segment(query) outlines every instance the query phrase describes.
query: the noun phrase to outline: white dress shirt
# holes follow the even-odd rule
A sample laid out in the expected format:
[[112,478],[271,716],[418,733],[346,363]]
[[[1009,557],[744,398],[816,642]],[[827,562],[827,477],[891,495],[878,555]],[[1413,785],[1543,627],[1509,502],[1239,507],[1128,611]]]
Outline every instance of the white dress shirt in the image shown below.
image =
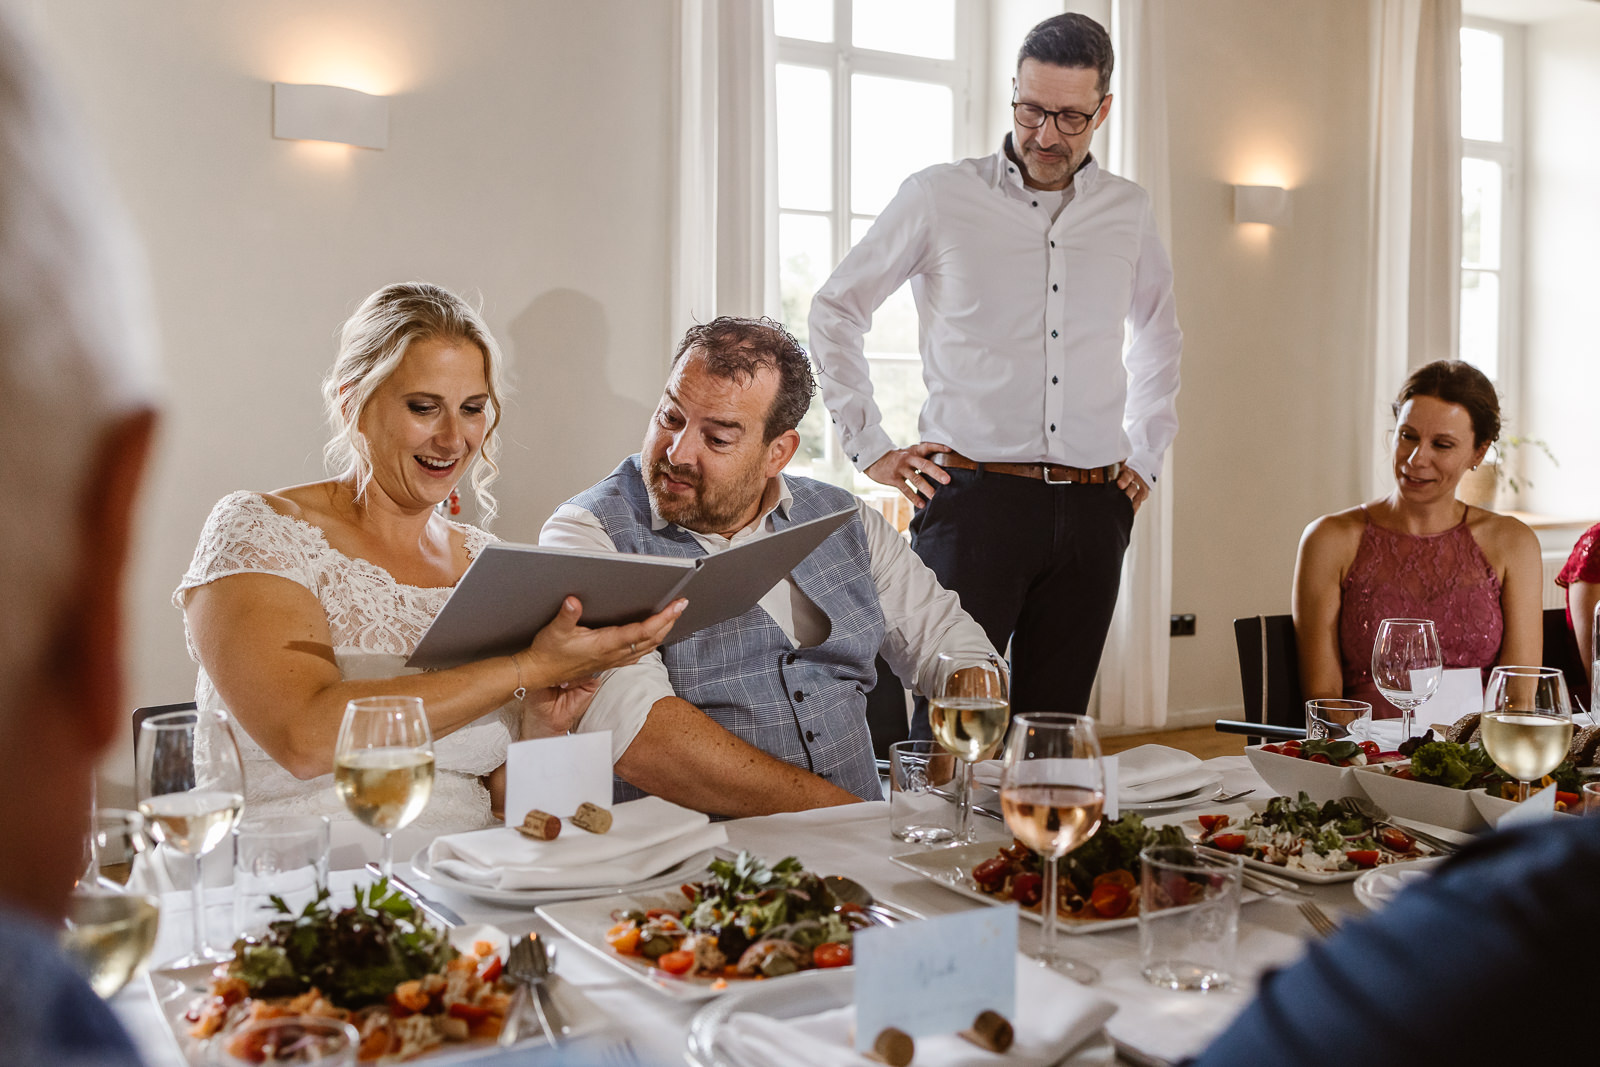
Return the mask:
[[[958,596],[940,585],[931,570],[912,552],[903,537],[876,511],[859,499],[857,506],[865,527],[871,570],[887,625],[881,652],[898,676],[926,695],[935,685],[939,651],[993,650],[982,628],[961,608]],[[663,658],[658,651],[643,658],[639,663],[608,672],[577,729],[582,732],[612,730],[613,763],[620,758],[643,726],[652,706],[660,699],[675,695]],[[791,578],[785,578],[757,602],[797,647],[811,647],[827,639],[831,626],[824,612],[800,591]],[[539,543],[544,546],[616,552],[615,546],[597,518],[586,509],[567,502],[559,507],[541,530]],[[772,512],[787,514],[793,498],[785,479],[781,474],[769,485],[760,515],[731,538],[688,531],[710,555],[773,533]],[[659,530],[668,524],[652,508],[652,526]]]
[[946,444],[972,459],[985,462],[1053,462],[1089,468],[1124,460],[1150,483],[1159,477],[1163,455],[1176,434],[1181,338],[1174,307],[1171,264],[1157,234],[1147,194],[1134,183],[1102,171],[1092,158],[1075,174],[1067,202],[1052,219],[1054,200],[1026,187],[1019,168],[1003,149],[992,156],[935,166],[912,175],[815,296],[809,318],[811,353],[819,366],[822,394],[851,461],[862,470],[897,446],[883,430],[862,348],[875,309],[908,278],[919,313],[923,375],[930,394],[918,420],[921,439]]

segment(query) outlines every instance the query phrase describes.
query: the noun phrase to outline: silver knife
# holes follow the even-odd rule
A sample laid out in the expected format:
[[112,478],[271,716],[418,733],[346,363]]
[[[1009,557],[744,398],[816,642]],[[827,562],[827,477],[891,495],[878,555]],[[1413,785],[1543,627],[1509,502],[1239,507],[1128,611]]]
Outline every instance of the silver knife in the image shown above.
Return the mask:
[[[391,874],[389,880],[390,886],[412,901],[417,908],[447,927],[455,927],[465,925],[465,920],[456,912],[447,906],[424,895],[400,876]],[[381,866],[376,862],[368,862],[365,869],[377,877],[382,877]]]

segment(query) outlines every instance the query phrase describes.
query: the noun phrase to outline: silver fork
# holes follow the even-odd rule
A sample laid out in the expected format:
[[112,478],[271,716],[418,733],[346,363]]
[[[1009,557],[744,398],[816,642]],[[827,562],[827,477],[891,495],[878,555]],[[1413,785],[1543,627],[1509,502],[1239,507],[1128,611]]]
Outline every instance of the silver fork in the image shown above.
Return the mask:
[[535,992],[531,987],[537,976],[537,964],[534,954],[534,946],[528,936],[517,940],[511,945],[504,972],[516,987],[499,1038],[501,1047],[509,1047],[518,1041],[521,1021],[531,1000],[535,1009],[540,1027],[552,1048],[557,1044],[556,1039],[549,1026]]
[[1298,909],[1319,936],[1326,938],[1332,936],[1338,929],[1337,923],[1326,914],[1314,901],[1304,901],[1298,905]]

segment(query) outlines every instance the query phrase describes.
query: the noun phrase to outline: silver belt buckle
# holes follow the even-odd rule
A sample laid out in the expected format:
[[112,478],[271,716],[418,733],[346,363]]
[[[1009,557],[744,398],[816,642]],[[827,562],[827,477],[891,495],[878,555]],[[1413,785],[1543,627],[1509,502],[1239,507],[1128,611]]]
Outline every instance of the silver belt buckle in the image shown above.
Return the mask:
[[1051,468],[1054,464],[1047,462],[1042,464],[1042,472],[1044,484],[1053,485],[1068,485],[1075,484],[1071,478],[1067,478],[1062,480],[1057,480],[1052,478]]

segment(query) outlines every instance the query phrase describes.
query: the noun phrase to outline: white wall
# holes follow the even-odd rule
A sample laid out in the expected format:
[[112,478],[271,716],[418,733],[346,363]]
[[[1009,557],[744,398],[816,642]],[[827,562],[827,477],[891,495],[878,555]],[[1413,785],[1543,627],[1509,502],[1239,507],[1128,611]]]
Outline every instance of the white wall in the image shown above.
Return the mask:
[[[1178,719],[1238,710],[1242,699],[1231,622],[1236,616],[1288,612],[1294,558],[1300,532],[1311,519],[1362,500],[1362,445],[1367,435],[1363,366],[1370,362],[1366,338],[1368,173],[1369,39],[1364,4],[1320,0],[1211,0],[1205,4],[1171,3],[1167,10],[1172,225],[1177,306],[1186,341],[1175,450],[1174,611],[1198,614],[1196,636],[1172,639],[1170,714]],[[1285,230],[1233,224],[1231,184],[1280,184],[1293,190],[1293,222]]]
[[1520,449],[1523,471],[1535,484],[1523,494],[1522,505],[1529,510],[1561,517],[1592,518],[1600,515],[1600,338],[1595,328],[1595,295],[1600,288],[1600,197],[1595,193],[1600,170],[1600,26],[1600,5],[1586,5],[1562,17],[1531,25],[1527,31],[1527,268],[1524,285],[1523,414],[1516,431],[1547,440],[1560,463],[1559,469],[1529,448]]
[[[631,0],[473,0],[468,4],[415,0],[140,0],[50,0],[32,9],[111,166],[149,248],[169,387],[164,432],[148,492],[132,588],[130,706],[190,699],[195,673],[184,649],[180,614],[168,603],[212,503],[230,490],[276,488],[322,477],[318,382],[334,353],[334,330],[360,299],[384,283],[420,277],[481,298],[490,325],[505,346],[521,388],[508,407],[497,533],[530,541],[555,504],[602,476],[639,443],[668,358],[667,257],[674,4]],[[386,152],[275,140],[270,137],[272,81],[337,83],[391,95],[391,138]],[[124,751],[108,761],[108,776],[125,779],[132,769]]]

